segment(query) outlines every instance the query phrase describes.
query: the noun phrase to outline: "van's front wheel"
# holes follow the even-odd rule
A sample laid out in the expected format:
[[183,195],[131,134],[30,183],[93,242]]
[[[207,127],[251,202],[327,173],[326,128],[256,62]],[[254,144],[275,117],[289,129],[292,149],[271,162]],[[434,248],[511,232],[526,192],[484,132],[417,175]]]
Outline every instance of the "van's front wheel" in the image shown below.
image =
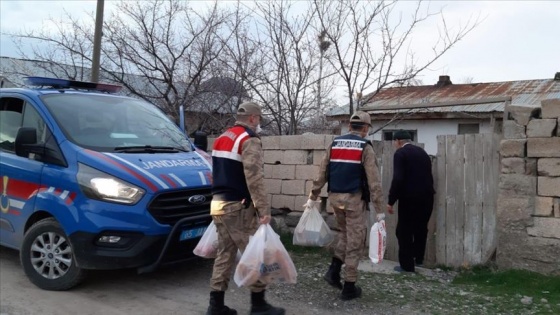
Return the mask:
[[25,235],[20,254],[20,258],[25,273],[32,283],[42,289],[58,291],[70,289],[80,283],[85,278],[85,271],[77,267],[71,244],[58,222],[53,218],[47,218],[37,222],[31,226]]

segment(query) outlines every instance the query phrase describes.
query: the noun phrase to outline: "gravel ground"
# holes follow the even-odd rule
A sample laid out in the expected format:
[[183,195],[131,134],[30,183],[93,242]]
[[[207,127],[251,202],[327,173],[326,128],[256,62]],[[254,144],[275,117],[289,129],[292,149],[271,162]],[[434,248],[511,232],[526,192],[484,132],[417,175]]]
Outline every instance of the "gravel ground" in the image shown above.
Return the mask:
[[[342,301],[339,297],[340,291],[327,285],[322,278],[330,262],[330,256],[325,249],[297,247],[289,250],[298,272],[298,284],[270,285],[266,298],[271,304],[287,308],[286,315],[391,314],[458,314],[462,315],[475,314],[560,314],[560,305],[551,305],[548,301],[519,295],[490,297],[480,293],[480,287],[452,284],[457,272],[434,269],[419,269],[419,274],[397,274],[391,268],[397,263],[388,261],[375,266],[366,260],[360,266],[358,285],[363,288],[363,297],[350,301]],[[58,292],[40,290],[28,281],[20,267],[18,252],[0,246],[0,315],[27,315],[31,314],[60,315],[73,314],[94,315],[167,315],[178,314],[199,315],[205,313],[208,303],[209,284],[213,263],[212,259],[201,259],[182,264],[161,268],[151,273],[139,275],[133,270],[97,271],[91,273],[87,281],[70,291]],[[249,289],[237,287],[232,280],[226,296],[227,305],[238,310],[239,314],[247,314],[250,306]]]
[[374,265],[366,260],[360,265],[360,269],[371,271],[360,271],[358,284],[363,290],[362,297],[351,301],[342,301],[339,297],[340,291],[328,285],[322,278],[330,262],[330,255],[324,250],[316,249],[305,251],[290,252],[298,272],[298,284],[277,284],[269,286],[269,292],[274,295],[279,305],[293,304],[306,305],[306,314],[319,314],[323,315],[338,314],[469,314],[553,314],[560,309],[560,305],[550,306],[546,300],[534,301],[521,295],[492,297],[479,293],[474,286],[452,284],[453,279],[458,273],[454,271],[422,268],[415,274],[402,274],[392,271],[393,262],[387,262],[389,267],[372,269],[366,265]]

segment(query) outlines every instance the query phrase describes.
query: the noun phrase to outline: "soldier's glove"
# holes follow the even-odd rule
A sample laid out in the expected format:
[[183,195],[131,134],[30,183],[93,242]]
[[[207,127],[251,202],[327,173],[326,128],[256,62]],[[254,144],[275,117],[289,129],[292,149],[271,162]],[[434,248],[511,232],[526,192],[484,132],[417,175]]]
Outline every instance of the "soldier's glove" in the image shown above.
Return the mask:
[[384,220],[385,216],[385,214],[383,213],[378,213],[376,216],[376,218],[378,222],[382,220]]

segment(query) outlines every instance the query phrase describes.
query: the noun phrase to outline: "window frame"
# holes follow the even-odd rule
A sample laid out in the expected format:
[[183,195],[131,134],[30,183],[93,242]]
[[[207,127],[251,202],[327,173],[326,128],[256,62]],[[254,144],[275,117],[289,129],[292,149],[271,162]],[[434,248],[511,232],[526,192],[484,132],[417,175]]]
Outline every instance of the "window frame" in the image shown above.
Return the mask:
[[[418,130],[408,129],[383,129],[382,132],[382,140],[385,141],[394,141],[393,136],[396,131],[402,130],[406,131],[410,133],[412,137],[412,142],[417,142],[418,138]],[[391,135],[391,139],[387,139],[387,135],[389,134]]]
[[[11,96],[7,96],[0,98],[0,112],[11,112],[20,114],[19,122],[13,125],[9,125],[10,129],[11,128],[15,127],[15,134],[13,134],[13,142],[9,142],[7,144],[12,145],[12,149],[4,146],[0,146],[0,150],[11,153],[15,154],[15,139],[17,135],[17,131],[22,127],[23,123],[25,107],[27,101],[23,99]],[[9,110],[10,108],[14,109],[18,106],[20,106],[19,110]],[[1,122],[2,124],[1,128],[6,126],[5,122]],[[0,142],[5,142],[0,139]],[[9,135],[10,139],[12,135]],[[5,121],[10,121],[9,119]],[[4,140],[9,141],[9,139]]]
[[[68,166],[65,157],[60,148],[48,121],[34,103],[29,99],[20,95],[8,95],[0,97],[0,111],[5,107],[3,102],[7,99],[17,100],[21,105],[21,119],[17,128],[26,127],[36,128],[38,133],[37,136],[37,145],[42,145],[46,150],[47,154],[41,155],[31,154],[26,158],[44,163],[66,167]],[[26,118],[31,117],[28,115],[33,115],[32,119],[39,119],[43,130],[41,134],[39,134],[39,125],[24,125]],[[15,155],[15,137],[14,139],[14,148],[11,150],[4,148],[0,148],[4,152]]]
[[[475,134],[479,134],[480,132],[480,123],[458,123],[457,128],[457,135]],[[476,125],[476,132],[471,132],[471,130],[467,130]],[[461,127],[468,129],[466,130],[461,131]]]

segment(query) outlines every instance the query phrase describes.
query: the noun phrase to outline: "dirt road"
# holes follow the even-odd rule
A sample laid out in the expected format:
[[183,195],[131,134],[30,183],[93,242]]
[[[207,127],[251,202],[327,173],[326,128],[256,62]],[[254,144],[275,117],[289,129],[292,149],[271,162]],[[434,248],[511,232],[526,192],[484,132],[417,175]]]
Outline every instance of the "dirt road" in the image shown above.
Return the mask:
[[[204,314],[208,305],[209,281],[212,266],[210,261],[197,261],[159,270],[149,274],[138,275],[133,271],[114,271],[92,272],[86,282],[70,291],[62,292],[46,291],[39,289],[29,282],[20,265],[17,251],[0,247],[0,315],[65,315],[75,314],[86,315],[90,314],[117,315],[143,315]],[[226,296],[226,302],[229,306],[237,309],[240,314],[248,314],[250,299],[248,289],[238,287],[232,282]],[[268,292],[267,297],[270,303],[281,305],[287,309],[287,314],[300,314],[307,315],[318,314],[329,315],[324,310],[320,311],[304,303],[293,302],[288,305],[283,302],[279,303],[272,292]]]
[[[396,262],[386,261],[375,265],[368,261],[361,262],[358,283],[363,289],[362,297],[351,301],[340,301],[340,291],[326,284],[322,278],[330,260],[327,252],[319,250],[300,250],[291,253],[298,272],[297,284],[275,284],[270,286],[267,292],[267,300],[272,304],[284,307],[289,315],[336,315],[340,314],[365,315],[469,315],[558,314],[558,305],[551,305],[546,301],[536,300],[532,303],[523,302],[527,297],[516,295],[491,296],[471,285],[453,284],[452,279],[457,275],[455,271],[419,268],[416,274],[399,274],[392,271]],[[0,315],[144,315],[205,314],[208,305],[209,283],[212,266],[212,260],[198,260],[140,275],[131,270],[92,272],[86,282],[67,292],[43,291],[32,285],[21,270],[17,251],[0,247]],[[249,314],[250,294],[247,288],[238,288],[232,280],[226,296],[226,304],[238,310],[239,314]]]

